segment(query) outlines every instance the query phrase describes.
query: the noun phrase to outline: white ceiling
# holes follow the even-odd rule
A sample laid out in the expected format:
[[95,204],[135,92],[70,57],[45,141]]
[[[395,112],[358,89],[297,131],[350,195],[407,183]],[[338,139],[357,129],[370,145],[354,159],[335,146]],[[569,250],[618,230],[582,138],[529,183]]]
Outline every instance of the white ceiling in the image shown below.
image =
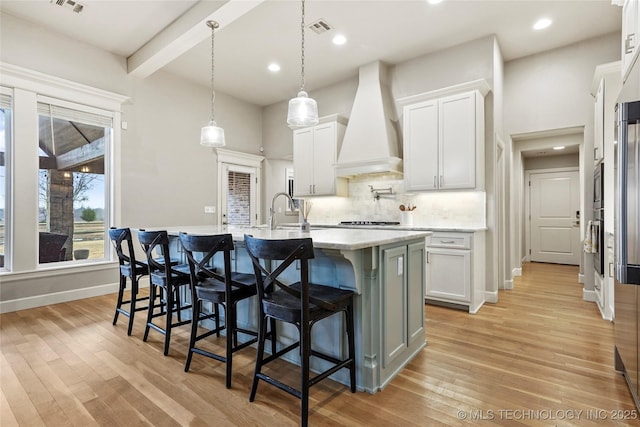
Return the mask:
[[[300,84],[300,2],[296,0],[232,0],[228,1],[154,0],[79,0],[85,7],[79,14],[46,0],[1,0],[0,11],[128,58],[129,71],[135,76],[144,77],[161,68],[209,88],[210,82],[210,31],[204,23],[207,19],[219,20],[222,28],[215,33],[215,89],[258,105],[268,105],[295,96]],[[621,30],[621,8],[611,4],[611,0],[465,0],[446,0],[438,5],[430,5],[424,0],[306,0],[306,24],[322,18],[335,29],[320,35],[306,30],[306,89],[310,91],[357,75],[358,66],[377,60],[392,64],[491,34],[496,35],[506,61]],[[554,21],[549,29],[537,32],[531,29],[533,22],[542,17],[548,17]],[[345,46],[333,46],[331,39],[335,33],[343,33],[348,40]],[[283,67],[279,73],[270,73],[266,67],[273,60]]]

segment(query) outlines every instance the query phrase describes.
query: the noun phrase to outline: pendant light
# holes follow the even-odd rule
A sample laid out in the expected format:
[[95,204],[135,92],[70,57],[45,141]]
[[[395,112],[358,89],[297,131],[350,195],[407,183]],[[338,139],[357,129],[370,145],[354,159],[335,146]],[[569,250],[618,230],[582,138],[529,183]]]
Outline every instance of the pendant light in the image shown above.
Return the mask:
[[209,147],[221,147],[225,146],[224,128],[218,127],[215,121],[214,108],[215,97],[214,82],[214,37],[215,29],[219,28],[219,24],[215,21],[210,20],[206,23],[209,28],[211,28],[211,112],[210,121],[207,126],[202,127],[200,144]]
[[305,1],[302,0],[301,25],[301,88],[296,97],[289,100],[288,109],[287,122],[290,128],[295,128],[311,126],[318,124],[318,115],[317,104],[315,100],[309,97],[307,93],[304,89],[305,81],[304,67],[305,19]]

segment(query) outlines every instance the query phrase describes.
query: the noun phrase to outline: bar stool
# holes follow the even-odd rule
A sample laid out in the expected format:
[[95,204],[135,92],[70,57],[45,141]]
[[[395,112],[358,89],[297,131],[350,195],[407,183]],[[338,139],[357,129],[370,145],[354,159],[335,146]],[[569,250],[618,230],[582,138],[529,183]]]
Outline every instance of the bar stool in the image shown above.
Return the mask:
[[[129,318],[128,324],[127,335],[131,335],[132,331],[135,312],[148,310],[148,305],[140,307],[136,304],[141,301],[150,300],[148,296],[138,297],[139,285],[139,279],[143,276],[148,275],[148,267],[146,260],[142,261],[136,260],[135,255],[131,232],[129,228],[121,228],[111,227],[109,231],[110,239],[118,256],[119,264],[119,288],[114,317],[112,325],[116,325],[120,313]],[[127,279],[131,280],[131,289],[129,299],[125,300],[125,292]],[[122,305],[129,305],[129,310],[126,310]]]
[[[187,258],[190,270],[192,307],[193,306],[189,349],[184,370],[188,372],[194,352],[201,355],[226,363],[226,388],[231,388],[232,366],[232,359],[233,353],[257,342],[257,332],[237,327],[237,303],[256,295],[256,286],[254,274],[231,273],[231,252],[234,248],[232,234],[212,235],[191,235],[184,233],[180,233],[180,240]],[[214,334],[219,338],[221,331],[226,329],[226,351],[224,357],[195,346],[197,342]],[[198,326],[200,322],[209,319],[215,320],[215,328],[198,335]],[[212,262],[216,253],[223,253],[224,269],[221,275],[213,266]],[[250,335],[255,337],[239,344],[238,339],[238,332]],[[211,302],[213,306],[213,313],[203,312],[203,302]],[[224,309],[224,323],[221,327],[220,308]],[[200,254],[196,260],[196,253]]]
[[[172,328],[191,323],[190,319],[182,320],[181,311],[192,308],[191,304],[182,304],[180,296],[181,287],[191,284],[187,264],[173,264],[170,257],[169,238],[166,231],[142,231],[138,231],[138,239],[146,254],[149,269],[150,281],[150,299],[147,314],[147,319],[143,341],[147,341],[150,328],[165,335],[163,355],[168,355]],[[164,327],[153,322],[157,317],[165,317]],[[174,311],[177,315],[177,321],[172,320]],[[156,258],[157,250],[162,255]]]
[[[255,370],[249,401],[254,401],[259,380],[262,380],[296,397],[301,399],[301,426],[308,426],[309,395],[309,388],[342,368],[348,369],[350,374],[350,389],[352,393],[356,391],[355,343],[354,330],[353,292],[309,282],[309,259],[314,258],[312,239],[262,240],[245,234],[245,245],[255,270],[260,310],[258,341]],[[344,360],[340,360],[311,347],[311,329],[316,322],[339,313],[345,313],[346,332],[348,340],[348,355]],[[301,377],[299,390],[261,372],[262,368],[269,363],[296,348],[300,348]],[[295,325],[299,332],[299,341],[292,344],[264,358],[264,348],[267,329],[267,319],[273,319]],[[299,282],[289,285],[283,283],[277,278],[295,262],[299,261]],[[320,358],[331,363],[331,367],[310,379],[310,356]]]

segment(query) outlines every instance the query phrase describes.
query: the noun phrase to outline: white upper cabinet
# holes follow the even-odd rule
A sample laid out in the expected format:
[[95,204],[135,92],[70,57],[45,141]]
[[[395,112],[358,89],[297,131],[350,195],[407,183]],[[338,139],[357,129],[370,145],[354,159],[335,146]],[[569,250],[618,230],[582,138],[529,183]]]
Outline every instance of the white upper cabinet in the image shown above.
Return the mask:
[[293,132],[293,157],[295,178],[294,183],[294,197],[315,196],[326,196],[333,195],[346,196],[348,185],[345,179],[336,177],[335,166],[339,149],[344,135],[346,120],[338,115],[321,118],[319,124],[313,127],[298,129]]
[[412,191],[467,189],[484,189],[484,95],[490,90],[484,79],[454,87],[405,98],[397,101],[403,106],[403,145],[405,190]]
[[622,75],[623,81],[626,81],[632,66],[634,62],[638,60],[640,49],[640,0],[625,0],[622,11],[622,40],[621,47]]
[[603,159],[604,153],[604,112],[605,80],[601,79],[595,94],[594,115],[594,163],[598,163]]

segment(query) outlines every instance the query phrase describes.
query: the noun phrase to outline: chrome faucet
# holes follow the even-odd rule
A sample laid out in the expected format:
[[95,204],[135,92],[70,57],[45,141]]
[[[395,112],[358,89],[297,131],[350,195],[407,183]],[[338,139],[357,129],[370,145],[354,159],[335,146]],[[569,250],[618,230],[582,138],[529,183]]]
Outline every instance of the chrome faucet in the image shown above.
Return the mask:
[[274,230],[276,227],[275,212],[274,207],[276,199],[280,196],[285,196],[292,207],[293,207],[294,203],[293,199],[291,197],[288,193],[284,192],[279,192],[275,194],[274,193],[271,204],[269,220],[269,226],[271,230]]

